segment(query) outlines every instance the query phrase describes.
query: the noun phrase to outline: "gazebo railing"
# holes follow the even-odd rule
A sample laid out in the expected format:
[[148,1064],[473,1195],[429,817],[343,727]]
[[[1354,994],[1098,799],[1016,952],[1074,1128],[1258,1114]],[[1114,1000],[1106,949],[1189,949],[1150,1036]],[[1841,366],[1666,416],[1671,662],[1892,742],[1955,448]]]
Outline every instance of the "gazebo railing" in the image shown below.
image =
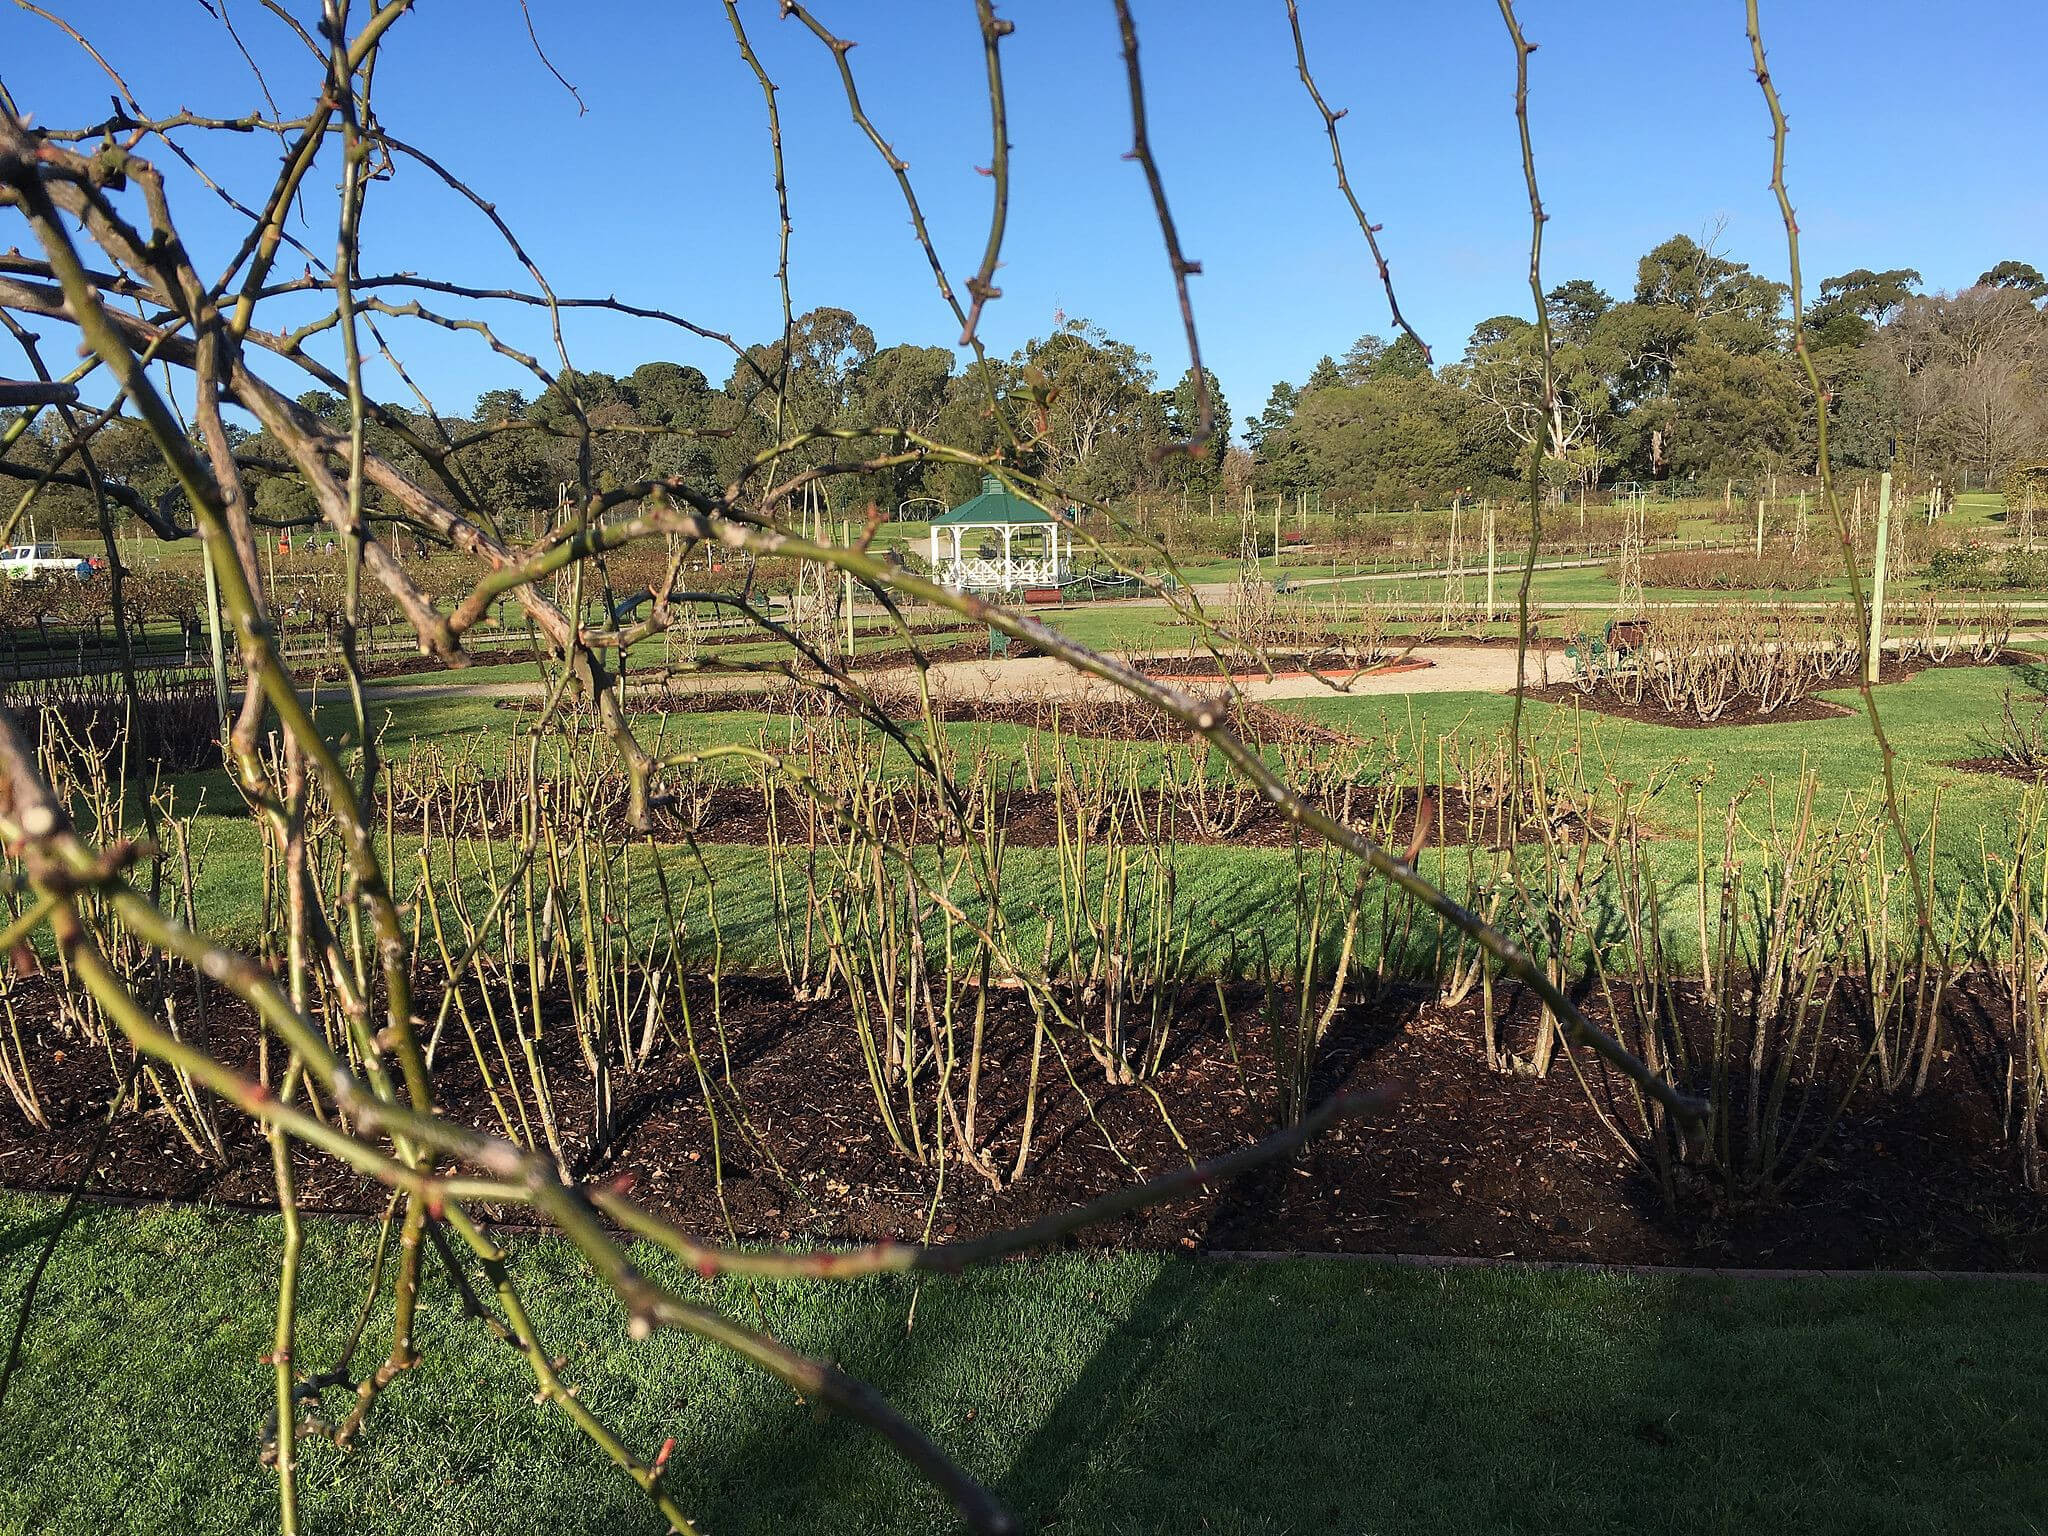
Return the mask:
[[948,584],[961,588],[1002,590],[1038,586],[1054,586],[1059,584],[1059,563],[1048,557],[1005,560],[998,558],[965,557],[950,564],[945,578]]

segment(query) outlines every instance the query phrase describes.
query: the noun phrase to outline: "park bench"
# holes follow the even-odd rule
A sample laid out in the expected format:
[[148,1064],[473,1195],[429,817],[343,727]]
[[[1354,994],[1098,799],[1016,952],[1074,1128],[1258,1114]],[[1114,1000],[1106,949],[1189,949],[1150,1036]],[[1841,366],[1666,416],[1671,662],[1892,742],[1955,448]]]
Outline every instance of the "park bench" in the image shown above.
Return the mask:
[[1597,637],[1580,631],[1567,641],[1564,651],[1577,678],[1591,678],[1600,676],[1647,645],[1650,637],[1650,623],[1646,619],[1611,620]]
[[1650,634],[1650,624],[1648,619],[1611,620],[1606,627],[1605,638],[1607,648],[1616,655],[1626,655],[1647,645]]
[[1611,659],[1604,635],[1592,636],[1581,630],[1566,641],[1565,654],[1571,665],[1575,680],[1597,678],[1605,672]]

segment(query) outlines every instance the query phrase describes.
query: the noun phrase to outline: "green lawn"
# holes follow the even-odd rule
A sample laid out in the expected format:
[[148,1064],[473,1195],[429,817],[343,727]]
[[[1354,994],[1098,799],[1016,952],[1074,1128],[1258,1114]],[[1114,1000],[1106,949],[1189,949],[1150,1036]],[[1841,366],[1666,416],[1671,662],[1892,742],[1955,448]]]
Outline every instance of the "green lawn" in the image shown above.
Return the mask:
[[[1748,832],[1762,835],[1773,800],[1783,805],[1804,770],[1820,776],[1822,814],[1832,816],[1847,795],[1871,806],[1881,784],[1878,753],[1861,714],[1795,724],[1682,729],[1640,724],[1570,707],[1531,702],[1523,726],[1541,759],[1556,766],[1581,758],[1589,784],[1665,782],[1665,790],[1643,809],[1649,825],[1667,835],[1648,845],[1662,889],[1674,960],[1685,964],[1696,947],[1695,823],[1703,819],[1718,858],[1718,826],[1731,800],[1743,795]],[[2023,695],[2041,690],[2043,666],[1934,671],[1878,690],[1910,826],[1919,832],[1939,791],[1942,809],[1933,865],[1944,927],[1959,890],[1983,886],[1985,852],[2005,848],[2025,787],[2010,779],[1956,770],[1954,761],[1981,754],[2008,686]],[[1395,781],[1455,779],[1458,749],[1492,742],[1510,722],[1512,700],[1481,693],[1366,697],[1326,696],[1282,705],[1375,741],[1376,758]],[[1225,966],[1235,937],[1241,963],[1263,926],[1276,946],[1291,941],[1293,861],[1286,850],[1225,846],[1180,849],[1176,901],[1195,932],[1189,957],[1198,968]],[[204,793],[210,842],[201,879],[202,916],[223,936],[250,944],[262,889],[255,830],[222,773],[187,776],[176,785],[183,805]],[[759,849],[706,844],[701,865],[683,848],[661,855],[673,879],[716,876],[724,958],[737,968],[774,968],[776,915]],[[503,761],[523,717],[489,700],[459,694],[371,702],[389,755],[419,743]],[[963,762],[985,749],[998,780],[1024,783],[1027,759],[1045,781],[1056,755],[1106,749],[1061,742],[1023,726],[957,724],[946,729]],[[1005,856],[1005,906],[1026,953],[1044,910],[1058,911],[1058,861],[1054,850],[1016,847]],[[678,714],[642,724],[644,738],[671,750],[786,731],[774,716],[738,712]],[[1468,854],[1425,850],[1421,868],[1457,894],[1468,890]],[[632,850],[637,924],[659,919],[650,855]],[[402,896],[418,880],[417,838],[399,836],[394,874]],[[1134,755],[1141,782],[1156,782],[1173,747],[1118,747]],[[488,896],[474,845],[463,855],[471,874],[472,910]],[[338,695],[321,708],[339,729],[350,715]],[[502,838],[495,851],[499,867],[508,868],[515,849]],[[1829,696],[1853,707],[1858,696],[1844,690]],[[891,753],[890,772],[908,772],[900,755]]]
[[[949,1280],[771,1287],[707,1286],[650,1261],[666,1278],[868,1378],[1013,1506],[1025,1531],[1285,1533],[2032,1532],[2048,1502],[2048,1443],[2038,1434],[2048,1337],[2036,1324],[2044,1293],[2026,1282],[1909,1279],[1730,1281],[1501,1270],[1427,1272],[1333,1260],[1219,1263],[1122,1255],[1046,1257]],[[255,1451],[266,1410],[275,1220],[162,1209],[85,1211],[46,1278],[22,1372],[0,1416],[0,1532],[46,1535],[274,1530],[274,1488]],[[627,1343],[618,1310],[580,1277],[565,1246],[538,1238],[518,1241],[516,1268],[542,1332],[585,1401],[644,1456],[675,1436],[670,1489],[714,1536],[805,1530],[906,1533],[957,1529],[941,1503],[855,1428],[797,1404],[781,1386],[681,1336]],[[635,1491],[533,1393],[521,1360],[458,1317],[435,1282],[418,1333],[429,1364],[390,1390],[363,1445],[345,1460],[316,1442],[303,1458],[311,1531],[613,1536],[662,1528]],[[336,1274],[356,1271],[372,1238],[364,1224],[311,1222],[301,1359],[322,1366],[359,1298]],[[0,1288],[13,1300],[52,1205],[0,1195]]]
[[[1650,586],[1643,593],[1647,603],[1737,604],[1758,603],[1848,603],[1851,597],[1846,577],[1837,577],[1814,587],[1788,591],[1744,590],[1718,591]],[[1531,578],[1532,601],[1538,605],[1617,603],[1619,584],[1604,565],[1537,571]],[[1442,602],[1446,580],[1440,576],[1413,580],[1348,581],[1304,594],[1327,602],[1333,595],[1427,610]],[[1982,592],[1944,590],[1933,593],[1946,605],[1968,609],[1979,604],[2043,601],[2048,592],[2029,590]],[[1887,602],[1915,600],[1931,591],[1920,577],[1887,577]],[[1521,572],[1504,564],[1496,573],[1496,601],[1505,607],[1513,606]],[[1466,605],[1483,604],[1485,592],[1484,564],[1463,578],[1462,588]]]

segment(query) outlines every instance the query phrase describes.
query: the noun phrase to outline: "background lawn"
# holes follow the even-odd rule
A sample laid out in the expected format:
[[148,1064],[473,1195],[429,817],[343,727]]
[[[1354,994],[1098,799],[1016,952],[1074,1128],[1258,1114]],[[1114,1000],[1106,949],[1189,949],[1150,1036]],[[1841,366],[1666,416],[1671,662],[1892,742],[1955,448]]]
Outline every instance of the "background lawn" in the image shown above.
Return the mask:
[[[1741,797],[1746,863],[1807,770],[1819,780],[1818,810],[1830,820],[1852,801],[1869,809],[1881,793],[1881,760],[1853,689],[1824,695],[1858,712],[1807,722],[1689,729],[1638,723],[1563,704],[1528,703],[1524,731],[1553,774],[1578,759],[1589,786],[1611,803],[1611,784],[1664,785],[1641,809],[1654,836],[1648,848],[1660,881],[1674,962],[1696,964],[1696,829],[1702,825],[1717,859],[1721,824],[1731,801]],[[1940,924],[1952,920],[1957,892],[1983,890],[1987,855],[2007,846],[2028,787],[2014,779],[1959,769],[1954,763],[1986,754],[2007,688],[2023,701],[2042,690],[2045,666],[2031,659],[2012,666],[1930,670],[1878,691],[1910,829],[1923,835],[1938,793],[1940,813],[1932,860]],[[1509,725],[1514,701],[1488,692],[1409,696],[1323,696],[1278,704],[1368,740],[1367,758],[1392,784],[1457,780],[1461,754],[1490,746]],[[1233,933],[1249,955],[1262,925],[1282,948],[1292,933],[1294,863],[1288,850],[1225,845],[1180,847],[1177,901],[1196,926],[1191,956],[1198,970],[1225,969]],[[215,770],[171,780],[181,810],[202,806],[199,893],[206,925],[234,943],[255,944],[262,886],[257,833],[224,771]],[[393,761],[420,747],[480,756],[491,772],[500,768],[531,720],[491,697],[455,692],[424,696],[369,695],[370,718]],[[695,854],[676,846],[662,855],[680,890],[714,872],[725,960],[737,969],[776,970],[776,915],[760,848],[705,841]],[[1024,725],[955,723],[945,727],[964,764],[986,749],[996,783],[1024,787],[1028,757],[1045,783],[1059,754],[1131,753],[1142,783],[1157,783],[1168,755],[1186,757],[1186,747],[1063,742]],[[765,714],[734,711],[641,717],[642,739],[670,751],[757,738],[787,744],[787,722]],[[1059,910],[1055,850],[1013,846],[1006,852],[1006,904],[1020,934],[1037,932],[1041,908]],[[458,840],[475,911],[489,900],[483,860],[509,870],[516,843],[501,837],[490,852],[476,839]],[[1420,867],[1462,896],[1474,872],[1466,849],[1424,850]],[[661,918],[648,852],[614,839],[613,850],[639,870],[636,926]],[[399,894],[409,898],[418,878],[419,837],[400,832],[392,841]],[[344,740],[353,736],[353,718],[343,693],[321,693],[320,718]],[[893,747],[884,760],[892,774],[911,771]],[[1893,894],[1900,917],[1910,909],[1904,883]],[[717,771],[745,777],[751,770],[729,764]]]

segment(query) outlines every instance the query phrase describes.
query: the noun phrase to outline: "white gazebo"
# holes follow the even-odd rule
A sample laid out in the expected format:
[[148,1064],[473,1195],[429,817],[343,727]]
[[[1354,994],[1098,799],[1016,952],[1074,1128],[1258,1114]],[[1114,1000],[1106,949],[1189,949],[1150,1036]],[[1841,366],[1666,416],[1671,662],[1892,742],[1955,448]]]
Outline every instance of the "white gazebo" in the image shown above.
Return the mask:
[[930,563],[937,580],[956,588],[1005,591],[1061,585],[1068,577],[1071,558],[1071,535],[1063,536],[1063,524],[1043,510],[1003,489],[997,476],[987,475],[979,495],[930,523]]

